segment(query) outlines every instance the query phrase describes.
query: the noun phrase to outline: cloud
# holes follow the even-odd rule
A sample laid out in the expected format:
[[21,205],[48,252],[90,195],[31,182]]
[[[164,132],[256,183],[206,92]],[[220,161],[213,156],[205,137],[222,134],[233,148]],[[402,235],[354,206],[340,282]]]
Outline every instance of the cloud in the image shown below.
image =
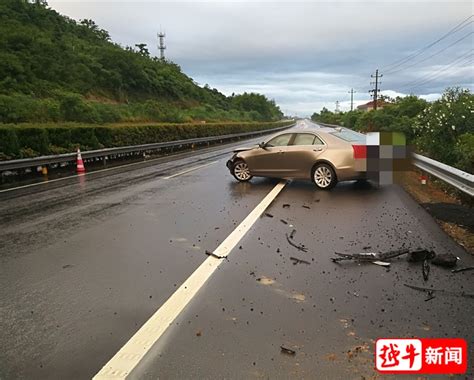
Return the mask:
[[[148,1],[139,2],[125,1],[69,1],[49,0],[50,6],[62,13],[76,19],[91,18],[110,32],[113,40],[125,46],[143,42],[149,45],[151,53],[157,55],[157,32],[161,29],[166,32],[167,57],[180,65],[186,73],[202,84],[206,83],[227,94],[248,91],[257,91],[275,99],[282,109],[307,115],[325,106],[332,109],[337,99],[346,108],[351,86],[357,90],[356,102],[369,101],[370,75],[377,67],[382,70],[393,62],[409,55],[438,38],[473,12],[470,1],[453,2],[429,1],[318,1],[290,2],[274,1],[252,2],[248,1],[174,2]],[[436,72],[445,67],[452,61],[454,52],[462,53],[473,47],[472,35],[432,59],[384,77],[380,88],[406,94],[413,90],[420,94],[441,93],[446,86],[464,81],[472,84],[473,72],[469,62],[436,76]],[[472,23],[429,50],[430,54],[448,45],[473,30]],[[427,75],[434,75],[436,79],[415,89],[406,86]]]

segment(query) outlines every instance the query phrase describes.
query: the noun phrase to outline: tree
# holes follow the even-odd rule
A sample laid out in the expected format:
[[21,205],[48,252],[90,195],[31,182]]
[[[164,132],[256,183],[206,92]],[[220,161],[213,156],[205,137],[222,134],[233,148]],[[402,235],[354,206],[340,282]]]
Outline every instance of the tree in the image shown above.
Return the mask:
[[135,48],[136,47],[140,50],[137,52],[141,55],[145,57],[149,57],[150,55],[149,51],[147,47],[147,44],[141,43],[139,44],[135,44]]

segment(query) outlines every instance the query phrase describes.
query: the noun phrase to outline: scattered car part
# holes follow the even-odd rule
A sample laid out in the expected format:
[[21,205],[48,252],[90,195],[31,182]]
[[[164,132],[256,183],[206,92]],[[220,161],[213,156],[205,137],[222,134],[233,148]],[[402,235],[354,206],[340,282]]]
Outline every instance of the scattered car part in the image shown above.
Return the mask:
[[300,245],[292,241],[292,240],[288,234],[286,232],[286,237],[289,244],[301,251],[306,252],[309,250],[302,244]]
[[451,253],[444,253],[442,254],[438,254],[432,261],[433,264],[439,266],[451,268],[455,266],[456,266],[458,258],[454,255]]
[[228,260],[227,256],[220,256],[216,254],[213,252],[206,250],[205,253],[206,255],[211,256],[218,259],[224,259]]
[[300,264],[305,264],[309,265],[312,264],[308,261],[294,257],[290,257],[290,261],[291,260],[293,261],[293,265],[296,265],[302,263]]
[[451,270],[452,273],[457,273],[467,271],[474,270],[474,266],[469,266],[471,267],[467,267],[456,269]]
[[422,272],[424,281],[428,281],[429,277],[430,270],[430,266],[429,259],[425,258],[422,265]]
[[404,284],[404,286],[405,286],[412,289],[424,292],[431,294],[435,293],[435,292],[453,296],[469,298],[474,298],[474,294],[467,293],[463,292],[458,292],[442,289],[433,289],[421,287],[416,286],[408,284]]
[[292,356],[296,355],[296,351],[285,347],[284,346],[280,346],[281,352],[288,355]]
[[414,251],[410,251],[407,256],[407,261],[412,262],[419,262],[423,261],[427,259],[432,259],[437,255],[432,251],[425,250],[423,249],[422,249]]
[[382,261],[391,259],[408,253],[409,251],[406,249],[399,249],[401,250],[391,251],[384,253],[365,252],[359,253],[350,254],[334,252],[340,257],[330,259],[334,262],[349,260],[354,260],[358,261],[367,262]]

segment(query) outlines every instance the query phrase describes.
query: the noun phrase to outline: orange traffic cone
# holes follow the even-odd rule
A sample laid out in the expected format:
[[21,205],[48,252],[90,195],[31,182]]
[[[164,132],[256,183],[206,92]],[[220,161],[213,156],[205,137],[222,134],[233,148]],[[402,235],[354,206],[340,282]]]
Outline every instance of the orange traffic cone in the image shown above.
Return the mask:
[[76,159],[77,165],[77,173],[85,173],[85,169],[81,154],[79,147],[77,150],[77,161]]

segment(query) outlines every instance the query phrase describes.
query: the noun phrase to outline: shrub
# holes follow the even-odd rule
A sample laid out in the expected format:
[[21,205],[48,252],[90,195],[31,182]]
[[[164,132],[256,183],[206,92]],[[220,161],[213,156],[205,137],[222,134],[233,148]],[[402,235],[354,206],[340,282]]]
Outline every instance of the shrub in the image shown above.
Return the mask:
[[15,129],[19,144],[20,148],[29,148],[41,154],[49,154],[49,140],[47,130],[43,128],[31,127],[21,127]]
[[0,152],[1,152],[8,156],[15,156],[19,154],[19,150],[20,148],[17,136],[15,132],[12,128],[7,128],[3,127],[5,128],[0,128]]

